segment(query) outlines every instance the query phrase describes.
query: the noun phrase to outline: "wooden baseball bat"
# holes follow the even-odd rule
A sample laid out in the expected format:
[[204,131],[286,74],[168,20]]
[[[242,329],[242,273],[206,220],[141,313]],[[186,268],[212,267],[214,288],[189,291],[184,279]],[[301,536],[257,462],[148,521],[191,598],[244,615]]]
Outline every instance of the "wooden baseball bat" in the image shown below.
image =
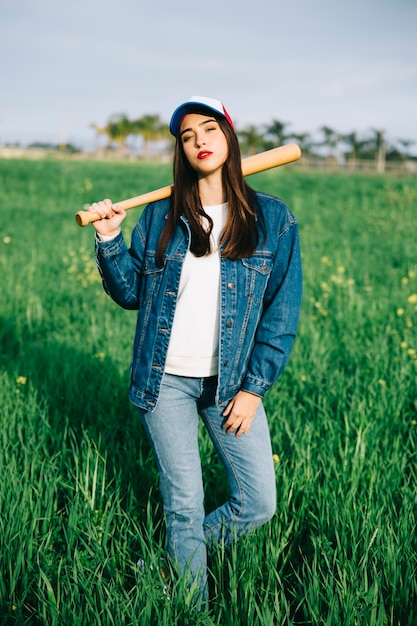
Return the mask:
[[[295,161],[299,159],[301,155],[301,151],[298,145],[294,144],[289,144],[247,157],[242,160],[242,172],[244,176],[247,176]],[[118,202],[117,206],[121,207],[126,210],[152,202],[170,197],[174,185],[171,185],[128,199]],[[79,211],[76,215],[76,221],[81,226],[85,226],[102,218],[98,214],[88,211]]]

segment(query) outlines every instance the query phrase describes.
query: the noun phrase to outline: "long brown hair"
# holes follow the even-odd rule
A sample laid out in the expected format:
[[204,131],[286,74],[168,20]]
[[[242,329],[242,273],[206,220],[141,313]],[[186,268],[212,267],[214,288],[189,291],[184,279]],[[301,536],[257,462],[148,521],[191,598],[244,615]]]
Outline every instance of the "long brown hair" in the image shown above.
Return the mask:
[[[222,116],[213,115],[217,120],[226,138],[228,145],[228,157],[222,169],[222,180],[228,207],[226,222],[220,242],[222,256],[234,260],[241,259],[251,255],[259,242],[259,229],[263,232],[263,223],[261,214],[257,210],[258,203],[255,192],[246,183],[242,174],[240,149],[237,137],[230,125]],[[197,174],[189,164],[183,149],[182,141],[178,138],[175,145],[173,168],[173,177],[174,185],[171,198],[170,210],[158,244],[157,253],[157,264],[162,267],[164,253],[170,239],[174,233],[181,215],[184,214],[189,223],[191,234],[190,250],[197,258],[211,253],[210,236],[213,224],[211,219],[204,211],[199,195]],[[201,216],[205,217],[209,225],[208,231],[204,229]],[[206,110],[196,111],[206,115]]]

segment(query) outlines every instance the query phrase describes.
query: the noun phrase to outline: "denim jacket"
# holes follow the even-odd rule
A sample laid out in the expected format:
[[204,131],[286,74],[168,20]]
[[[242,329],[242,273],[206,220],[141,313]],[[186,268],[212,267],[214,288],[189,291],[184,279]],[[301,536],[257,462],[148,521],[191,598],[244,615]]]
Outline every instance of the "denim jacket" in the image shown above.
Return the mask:
[[[252,256],[237,261],[221,257],[220,322],[218,379],[216,401],[219,406],[225,404],[240,390],[245,390],[261,397],[274,384],[286,365],[296,333],[302,292],[302,274],[297,222],[287,207],[277,198],[257,192],[259,208],[263,213],[266,233]],[[167,246],[163,268],[156,265],[156,251],[159,237],[169,210],[169,199],[148,204],[132,232],[131,246],[129,250],[122,234],[107,242],[96,242],[96,259],[106,292],[123,308],[138,310],[137,322],[130,373],[131,379],[129,391],[130,400],[142,410],[152,411],[157,404],[175,311],[182,265],[190,243],[190,228],[184,216]]]

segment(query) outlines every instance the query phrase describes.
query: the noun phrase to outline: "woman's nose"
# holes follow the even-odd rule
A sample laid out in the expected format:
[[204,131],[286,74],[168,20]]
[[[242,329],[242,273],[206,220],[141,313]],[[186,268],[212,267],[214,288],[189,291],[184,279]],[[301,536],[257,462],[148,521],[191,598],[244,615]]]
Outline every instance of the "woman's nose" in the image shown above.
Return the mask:
[[196,145],[199,146],[205,145],[206,142],[205,139],[204,135],[196,135]]

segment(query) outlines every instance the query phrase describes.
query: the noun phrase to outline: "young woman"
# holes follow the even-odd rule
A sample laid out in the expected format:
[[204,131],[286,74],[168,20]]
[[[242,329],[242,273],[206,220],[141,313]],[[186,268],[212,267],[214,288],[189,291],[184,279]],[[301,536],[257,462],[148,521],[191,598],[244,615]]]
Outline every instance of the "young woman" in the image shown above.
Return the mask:
[[[195,96],[175,109],[169,127],[176,140],[173,171],[174,188],[171,198],[147,205],[133,231],[129,249],[119,227],[126,214],[108,199],[91,205],[90,210],[102,216],[96,223],[96,257],[106,291],[121,307],[138,310],[131,368],[130,399],[137,407],[154,452],[160,479],[160,490],[166,518],[168,556],[182,575],[189,576],[204,601],[207,597],[207,548],[220,542],[228,544],[272,518],[276,505],[275,477],[268,425],[261,399],[284,370],[295,337],[301,300],[302,278],[297,222],[287,207],[277,198],[251,190],[242,177],[240,149],[231,118],[219,100]],[[231,498],[213,511],[206,513],[198,441],[198,418],[200,416],[226,469]]]

